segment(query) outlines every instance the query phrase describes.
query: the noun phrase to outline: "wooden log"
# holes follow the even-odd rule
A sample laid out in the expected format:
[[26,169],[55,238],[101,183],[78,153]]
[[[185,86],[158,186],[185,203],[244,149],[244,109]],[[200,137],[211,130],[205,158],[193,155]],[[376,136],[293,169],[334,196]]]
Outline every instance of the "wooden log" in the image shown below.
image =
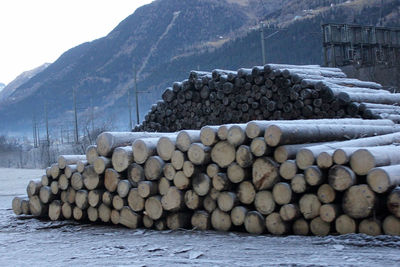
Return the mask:
[[27,193],[28,197],[31,197],[35,195],[38,195],[42,186],[42,185],[41,181],[33,180],[31,180],[28,184],[27,189]]
[[340,208],[338,205],[334,204],[322,204],[320,208],[320,218],[324,221],[330,223],[334,221],[340,214]]
[[302,214],[305,219],[312,219],[318,217],[321,205],[321,204],[318,198],[315,194],[304,194],[300,199],[299,204],[300,210]]
[[209,213],[212,213],[217,207],[217,203],[215,199],[214,199],[209,195],[208,195],[204,198],[203,202],[203,206],[205,210]]
[[231,187],[231,183],[229,179],[228,178],[226,173],[218,173],[213,177],[212,178],[212,184],[215,189],[219,191],[229,190]]
[[290,180],[294,178],[298,171],[296,163],[294,160],[287,160],[280,165],[279,169],[279,173],[281,177],[287,180]]
[[184,196],[184,200],[186,207],[187,207],[192,210],[194,210],[201,209],[203,204],[203,197],[200,197],[196,192],[192,190],[187,190]]
[[376,167],[383,166],[391,165],[400,164],[400,147],[396,146],[380,146],[378,147],[371,147],[360,149],[354,152],[350,160],[350,165],[352,169],[356,174],[361,175],[366,175],[372,169]]
[[231,217],[232,224],[236,226],[240,226],[244,224],[246,216],[249,211],[246,207],[242,206],[237,206],[233,208],[230,215]]
[[88,192],[88,202],[89,206],[94,207],[92,208],[96,208],[102,203],[103,193],[104,195],[104,190],[92,190]]
[[29,198],[15,197],[14,197],[12,201],[12,208],[15,215],[19,215],[23,214],[22,209],[22,201],[25,200],[29,200]]
[[50,178],[51,178],[51,167],[47,167],[45,170],[45,175]]
[[109,157],[111,156],[114,149],[118,147],[128,146],[132,144],[136,139],[144,138],[148,138],[161,137],[167,133],[162,133],[156,132],[158,133],[140,132],[103,132],[97,137],[96,141],[97,147],[97,151],[100,156]]
[[76,163],[77,167],[77,170],[79,173],[83,173],[84,169],[87,165],[89,165],[88,161],[86,160],[81,160]]
[[117,190],[118,184],[122,178],[120,174],[115,170],[111,168],[109,168],[105,170],[104,181],[104,185],[106,189],[110,192],[114,192]]
[[250,181],[244,181],[239,184],[237,192],[237,196],[240,202],[247,205],[247,204],[251,204],[254,202],[256,194],[256,192],[253,185]]
[[293,233],[296,235],[300,235],[305,236],[309,234],[309,230],[310,231],[308,222],[302,218],[295,220],[292,227]]
[[75,203],[75,199],[76,191],[74,188],[70,187],[67,190],[67,196],[66,194],[67,200],[67,202],[71,204],[74,204]]
[[359,227],[359,233],[367,234],[368,235],[373,236],[377,236],[382,234],[382,230],[381,223],[378,219],[370,218],[366,219],[364,219],[360,222]]
[[225,192],[221,192],[218,197],[217,202],[218,207],[221,211],[228,212],[238,203],[238,199],[235,193],[227,191],[223,191]]
[[73,218],[78,221],[82,221],[86,220],[87,216],[87,214],[86,210],[83,210],[79,208],[76,205],[73,209]]
[[51,188],[48,186],[44,186],[40,188],[39,197],[40,197],[40,201],[44,204],[48,204],[54,200],[55,196],[51,191]]
[[34,195],[29,198],[29,208],[33,216],[38,217],[42,217],[47,216],[48,212],[48,205],[44,204],[40,199],[38,195]]
[[265,230],[265,220],[264,218],[259,212],[255,211],[250,211],[246,213],[244,221],[244,225],[247,232],[253,234],[262,234]]
[[122,147],[119,147],[115,148],[112,154],[112,165],[115,170],[119,172],[125,171],[132,162],[133,164],[133,155],[132,146],[126,146]]
[[138,190],[139,196],[143,197],[141,198],[146,198],[157,194],[158,192],[158,186],[157,182],[149,181],[142,181],[138,183]]
[[163,219],[157,220],[158,221],[154,222],[154,226],[156,230],[161,231],[166,230],[167,228],[167,222],[165,218],[161,218]]
[[88,162],[88,163],[93,165],[95,161],[99,156],[99,154],[97,152],[97,146],[95,145],[89,145],[86,149],[86,159]]
[[335,150],[332,156],[333,162],[338,165],[345,165],[350,161],[351,155],[357,150],[361,148],[359,147],[346,147],[342,148],[339,148]]
[[86,155],[60,155],[58,158],[58,166],[60,169],[64,169],[67,165],[75,164],[80,160],[86,160]]
[[246,129],[246,125],[244,124],[239,124],[237,125],[233,125],[228,128],[228,131],[226,140],[231,144],[236,147],[239,146],[243,144],[247,141]]
[[110,221],[111,215],[111,208],[103,203],[98,207],[98,215],[99,217],[102,222],[107,223]]
[[200,131],[198,130],[180,130],[176,138],[176,146],[179,150],[183,152],[187,152],[192,144],[195,143],[199,143],[201,142],[200,135]]
[[236,155],[236,151],[234,146],[226,141],[220,141],[212,148],[211,153],[211,157],[212,161],[216,163],[219,167],[224,168],[228,167],[235,159]]
[[171,160],[171,163],[175,170],[181,170],[183,167],[184,162],[187,160],[186,155],[187,154],[185,154],[179,150],[175,150],[173,153]]
[[387,207],[390,213],[399,218],[400,218],[400,187],[396,187],[396,188],[392,190],[389,194],[387,198]]
[[157,153],[161,159],[165,160],[163,161],[168,161],[172,158],[172,154],[175,150],[176,145],[176,137],[167,136],[163,136],[162,138],[161,136],[157,144]]
[[251,166],[253,163],[253,155],[252,155],[250,147],[245,145],[240,145],[238,149],[236,151],[236,161],[242,168],[246,168]]
[[112,163],[111,159],[102,156],[98,156],[94,161],[93,165],[94,169],[97,174],[103,174],[107,168],[111,168],[112,167]]
[[117,187],[117,192],[120,197],[123,198],[127,197],[131,188],[132,188],[132,184],[127,180],[120,180]]
[[50,185],[50,189],[52,194],[55,195],[59,195],[60,190],[59,189],[58,181],[52,181],[52,183]]
[[336,197],[336,192],[333,187],[328,184],[322,184],[318,189],[317,193],[318,199],[322,202],[320,203],[328,204],[334,202]]
[[172,230],[182,229],[187,228],[190,226],[191,221],[191,217],[189,213],[183,213],[179,212],[181,213],[174,213],[167,216],[167,227]]
[[274,212],[267,216],[265,220],[265,224],[267,228],[268,232],[269,232],[274,235],[283,235],[289,232],[290,228],[288,223],[282,220],[282,219],[279,214],[280,213]]
[[200,133],[200,140],[203,145],[208,146],[212,146],[216,144],[219,140],[217,133],[218,131],[219,126],[205,126],[201,128]]
[[207,175],[203,173],[197,173],[199,174],[195,175],[192,181],[192,186],[194,191],[200,196],[205,196],[209,193],[211,185],[211,181],[208,175]]
[[147,180],[152,180],[150,181],[157,180],[161,177],[163,170],[163,168],[165,164],[163,160],[158,156],[151,156],[146,162],[144,168],[144,173]]
[[352,169],[342,165],[336,165],[329,169],[329,171],[328,178],[330,186],[337,191],[344,191],[353,185],[357,183],[357,178]]
[[44,186],[49,186],[53,180],[52,178],[47,176],[48,175],[43,175],[41,179],[41,185]]
[[382,225],[383,231],[386,235],[394,235],[399,236],[400,234],[400,219],[395,217],[391,215],[388,215],[384,220]]
[[145,176],[143,167],[141,165],[134,163],[133,163],[129,165],[127,172],[128,179],[132,185],[134,185],[141,181],[145,180]]
[[170,163],[165,163],[163,169],[163,173],[165,177],[166,178],[170,181],[172,181],[175,176],[176,172],[176,171],[172,164]]
[[156,155],[157,151],[157,144],[159,140],[159,138],[141,138],[135,140],[132,145],[133,156],[134,160],[137,164],[144,164],[149,157]]
[[184,196],[181,190],[180,190],[174,186],[171,186],[168,191],[167,194],[162,197],[161,202],[164,210],[174,212],[180,210],[184,207]]
[[61,190],[60,197],[61,202],[67,202],[68,201],[67,198],[67,191],[65,190],[63,191],[62,192]]
[[317,186],[322,184],[326,179],[326,174],[317,166],[310,166],[306,168],[304,172],[304,176],[307,183],[311,186]]
[[158,188],[159,194],[163,196],[164,195],[166,194],[168,190],[171,185],[171,183],[167,178],[163,177],[159,180],[158,184]]
[[207,166],[206,172],[209,177],[212,177],[216,175],[216,174],[220,172],[219,170],[220,170],[219,166],[217,164],[213,163],[209,164]]
[[55,200],[51,202],[49,206],[49,216],[50,220],[54,221],[61,220],[63,219],[62,214],[61,207],[61,203],[59,200]]
[[301,214],[299,208],[297,204],[286,204],[280,207],[279,213],[283,221],[292,221],[298,218],[300,215]]
[[257,137],[251,140],[250,149],[254,156],[259,157],[265,156],[269,156],[272,152],[272,151],[267,145],[263,137]]
[[361,138],[352,140],[338,142],[332,143],[332,142],[325,144],[320,145],[301,149],[297,152],[296,158],[296,162],[300,169],[304,169],[309,166],[313,165],[315,161],[315,157],[317,157],[319,153],[329,150],[334,149],[352,147],[367,147],[388,145],[400,142],[400,133],[394,133],[392,134],[387,134],[378,136]]
[[355,220],[349,216],[345,214],[341,214],[335,221],[335,228],[338,233],[342,235],[346,234],[355,233],[356,233],[357,229],[357,225]]
[[290,186],[288,183],[280,182],[276,184],[275,184],[272,191],[273,198],[276,203],[276,204],[281,205],[289,204],[293,199],[293,197],[294,197]]
[[112,193],[106,190],[106,191],[103,192],[102,197],[102,204],[104,204],[110,207],[112,206],[112,201],[115,194]]
[[111,211],[110,218],[111,222],[116,225],[119,224],[120,218],[120,214],[119,210],[114,209]]
[[312,219],[310,223],[310,229],[313,234],[317,236],[326,236],[329,234],[330,230],[330,223],[325,221],[320,218],[322,217],[317,217],[313,219]]
[[[58,185],[57,183],[59,189],[62,190],[67,190],[69,186],[69,180],[65,174],[61,174],[58,181]],[[55,182],[54,180],[53,182]]]
[[355,219],[361,219],[366,218],[372,215],[374,211],[377,204],[377,199],[375,193],[370,189],[368,185],[364,184],[356,185],[350,187],[345,193],[343,197],[342,208],[345,213],[351,217]]
[[104,184],[104,176],[102,175],[97,174],[94,169],[93,165],[90,165],[86,166],[82,175],[83,182],[85,186],[88,190],[93,190],[102,187]]
[[259,190],[267,189],[272,188],[274,184],[276,184],[279,180],[279,171],[278,166],[271,158],[265,157],[260,157],[262,158],[257,158],[253,164],[252,169],[252,181],[256,189]]
[[114,195],[112,202],[112,207],[117,210],[121,210],[123,207],[128,205],[127,200],[126,198],[122,198],[118,195]]
[[29,205],[29,198],[25,198],[27,199],[22,199],[21,204],[21,210],[22,214],[27,215],[31,215],[31,213]]
[[143,224],[144,227],[150,229],[154,226],[154,220],[149,217],[148,215],[144,215],[142,218]]
[[236,162],[233,162],[228,166],[227,170],[227,174],[229,179],[232,183],[239,183],[246,179],[250,179],[248,178],[251,177],[251,170],[249,169],[245,169],[239,166]]
[[175,176],[173,182],[176,187],[181,190],[187,189],[190,185],[190,179],[185,175],[183,171],[178,171]]
[[389,126],[354,125],[311,125],[285,125],[281,125],[271,125],[266,129],[264,137],[267,144],[274,147],[279,145],[301,143],[312,142],[310,141],[316,142],[338,140],[342,140],[350,138],[368,137],[369,136],[386,134],[398,131],[397,127]]
[[51,169],[50,170],[51,176],[53,179],[57,179],[60,173],[60,169],[57,163],[55,163],[51,165]]
[[61,209],[63,218],[66,218],[64,219],[68,220],[72,218],[72,213],[73,207],[70,203],[64,202]]
[[140,226],[142,221],[142,217],[137,213],[133,211],[130,207],[126,206],[124,206],[120,211],[120,221],[119,219],[120,224],[121,224],[129,228],[134,229],[138,228]]
[[164,211],[161,202],[161,196],[157,195],[156,196],[152,196],[147,199],[145,203],[145,211],[147,216],[154,220],[158,220],[160,218],[164,215]]
[[69,179],[71,178],[74,172],[77,172],[77,165],[75,164],[71,165],[67,165],[64,170],[64,172],[65,176]]
[[232,225],[231,219],[229,214],[220,210],[221,209],[217,208],[212,212],[211,217],[211,224],[214,229],[218,231],[229,231]]
[[128,204],[131,209],[136,212],[139,212],[143,210],[144,208],[145,203],[145,199],[144,198],[140,196],[138,188],[131,188],[127,198]]
[[210,214],[206,211],[202,210],[196,210],[193,214],[191,218],[191,223],[193,227],[194,228],[200,230],[209,230],[211,227],[211,218]]
[[334,150],[329,150],[324,152],[323,152],[318,155],[316,159],[317,166],[321,169],[325,169],[330,168],[333,164],[333,156]]
[[192,143],[189,148],[187,153],[188,157],[189,160],[195,165],[204,165],[208,164],[210,160],[210,156],[211,148],[203,145],[202,143]]
[[294,178],[291,181],[291,187],[293,192],[300,194],[306,192],[307,188],[307,184],[305,178],[303,174],[296,174]]
[[75,203],[77,207],[83,210],[85,210],[89,207],[88,196],[88,191],[86,190],[77,190],[75,196]]
[[184,162],[183,169],[182,169],[184,174],[188,177],[191,177],[196,174],[198,169],[195,166],[190,160]]
[[266,191],[261,191],[257,192],[254,201],[254,205],[257,211],[264,215],[267,215],[272,213],[273,212],[274,212],[276,205],[271,192],[264,190]]

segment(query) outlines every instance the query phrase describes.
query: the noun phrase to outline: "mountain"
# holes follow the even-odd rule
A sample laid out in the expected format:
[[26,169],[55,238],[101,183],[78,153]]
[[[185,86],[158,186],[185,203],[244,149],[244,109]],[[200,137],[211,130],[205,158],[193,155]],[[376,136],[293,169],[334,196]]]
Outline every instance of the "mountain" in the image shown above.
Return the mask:
[[[16,102],[22,98],[30,96],[30,92],[17,90],[19,91],[15,92],[19,87],[27,82],[33,77],[47,68],[50,64],[51,63],[46,63],[42,65],[31,70],[23,72],[23,73],[18,76],[11,82],[6,86],[5,86],[3,90],[0,89],[0,103],[4,101],[15,102]],[[14,97],[13,93],[16,92],[15,96]]]
[[6,85],[4,83],[0,83],[0,94],[3,89],[4,89]]
[[377,25],[382,20],[383,25],[392,26],[399,25],[399,1],[395,0],[384,1],[381,20],[380,15],[380,0],[337,0],[333,1],[319,0],[302,1],[298,0],[158,0],[140,8],[124,20],[106,36],[91,42],[82,44],[67,51],[50,66],[18,87],[5,104],[0,104],[0,128],[29,131],[33,114],[43,120],[44,109],[46,105],[50,120],[50,127],[61,126],[65,128],[72,125],[73,90],[76,92],[76,101],[79,113],[79,128],[84,128],[93,109],[96,113],[96,124],[109,119],[122,129],[128,126],[128,93],[134,84],[134,72],[136,68],[139,94],[140,111],[141,117],[160,96],[162,91],[174,81],[185,79],[191,69],[211,70],[215,68],[237,69],[262,64],[259,25],[260,20],[272,27],[265,29],[266,43],[266,56],[268,62],[299,64],[322,64],[321,23],[329,22],[356,23]]

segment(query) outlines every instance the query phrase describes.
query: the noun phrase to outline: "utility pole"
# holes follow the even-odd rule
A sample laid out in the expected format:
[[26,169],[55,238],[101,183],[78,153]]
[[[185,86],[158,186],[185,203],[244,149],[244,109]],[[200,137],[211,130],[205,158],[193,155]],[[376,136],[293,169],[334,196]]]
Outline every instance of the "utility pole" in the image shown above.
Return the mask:
[[139,116],[139,108],[138,97],[137,80],[137,72],[136,65],[135,63],[134,70],[134,80],[135,92],[136,108],[136,119],[138,125],[140,123]]
[[73,88],[73,97],[74,113],[74,126],[75,124],[74,138],[75,144],[78,144],[79,140],[78,133],[78,127],[77,116],[77,112],[76,95],[75,88]]
[[94,109],[92,101],[92,97],[90,97],[90,101],[91,113],[91,121],[92,135],[94,132]]
[[32,122],[33,132],[33,136],[34,148],[38,147],[37,146],[36,130],[36,120],[35,115],[33,115]]
[[133,129],[132,118],[132,111],[131,94],[131,88],[129,85],[128,90],[128,103],[129,119],[129,130],[131,131]]
[[49,146],[50,144],[49,137],[48,116],[47,101],[45,101],[45,112],[46,128],[46,137],[47,145]]
[[260,35],[261,39],[261,44],[262,56],[262,60],[264,66],[266,64],[265,47],[264,30],[264,23],[261,23],[260,31],[261,37]]

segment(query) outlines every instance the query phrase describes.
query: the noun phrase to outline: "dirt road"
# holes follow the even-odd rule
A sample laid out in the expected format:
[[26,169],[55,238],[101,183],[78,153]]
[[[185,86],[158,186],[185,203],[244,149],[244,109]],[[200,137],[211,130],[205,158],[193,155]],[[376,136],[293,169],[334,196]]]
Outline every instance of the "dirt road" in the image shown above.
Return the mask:
[[227,233],[187,231],[165,231],[161,232],[141,229],[135,230],[102,225],[78,224],[70,221],[60,222],[42,221],[26,217],[16,217],[11,211],[11,201],[14,196],[26,194],[26,185],[30,179],[39,178],[44,171],[38,170],[0,169],[0,266],[25,266],[29,265],[54,266],[76,265],[83,266],[93,265],[102,266],[108,265],[153,266],[177,266],[181,265],[200,266],[400,266],[400,237],[353,235],[320,237],[304,237],[290,236],[284,237],[262,236],[254,236],[238,233]]

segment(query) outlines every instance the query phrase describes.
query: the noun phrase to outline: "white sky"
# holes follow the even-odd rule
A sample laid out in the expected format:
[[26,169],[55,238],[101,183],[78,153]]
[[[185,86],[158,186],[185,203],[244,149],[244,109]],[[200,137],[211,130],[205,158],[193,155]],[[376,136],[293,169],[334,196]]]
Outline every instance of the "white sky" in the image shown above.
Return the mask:
[[0,82],[7,84],[24,71],[35,68],[46,62],[52,63],[65,51],[84,42],[89,41],[105,36],[124,19],[135,11],[137,7],[150,3],[153,0],[36,0],[0,0]]

